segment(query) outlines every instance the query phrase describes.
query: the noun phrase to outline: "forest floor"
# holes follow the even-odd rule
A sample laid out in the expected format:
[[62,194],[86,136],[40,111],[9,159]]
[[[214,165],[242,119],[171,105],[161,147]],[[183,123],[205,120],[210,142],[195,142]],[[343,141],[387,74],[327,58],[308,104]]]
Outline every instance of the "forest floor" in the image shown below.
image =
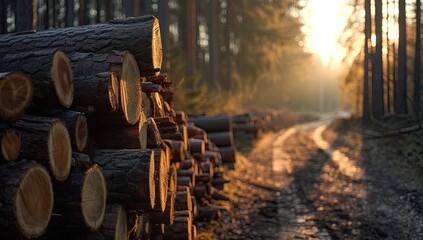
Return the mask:
[[232,181],[224,187],[231,198],[231,202],[227,204],[231,211],[224,211],[220,220],[204,224],[199,223],[199,239],[389,239],[423,239],[423,130],[384,138],[371,138],[360,133],[360,128],[354,121],[338,118],[324,120],[295,126],[276,133],[267,133],[240,157],[236,170],[229,172],[227,177]]

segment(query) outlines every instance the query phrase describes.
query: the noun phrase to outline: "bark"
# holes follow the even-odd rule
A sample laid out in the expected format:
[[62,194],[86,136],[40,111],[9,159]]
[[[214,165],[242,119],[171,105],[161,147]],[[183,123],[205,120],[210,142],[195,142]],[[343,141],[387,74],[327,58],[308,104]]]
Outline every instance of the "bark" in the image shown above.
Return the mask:
[[36,1],[34,0],[22,0],[16,2],[16,13],[16,30],[17,32],[28,31],[35,31],[36,29]]
[[219,147],[219,152],[221,153],[222,157],[222,162],[225,163],[235,163],[236,161],[236,149],[230,146],[228,147]]
[[177,191],[175,194],[175,200],[174,207],[175,211],[192,211],[192,202],[191,197],[190,188],[186,187],[183,191]]
[[146,82],[150,82],[156,84],[162,85],[164,87],[168,87],[172,85],[172,81],[169,80],[166,75],[160,75],[156,76],[146,76]]
[[416,38],[415,45],[414,66],[414,83],[413,104],[413,110],[416,114],[420,112],[420,106],[421,78],[421,74],[422,70],[421,65],[421,0],[416,0],[416,11],[415,9],[416,15],[416,35],[415,33]]
[[16,160],[19,156],[21,148],[21,137],[20,133],[6,125],[0,124],[0,146],[1,148],[0,161],[12,161]]
[[17,71],[13,71],[11,72],[0,72],[0,92],[2,93],[0,97],[0,119],[6,121],[12,121],[17,119],[27,109],[31,102],[33,97],[33,83],[31,78],[27,75],[21,72]]
[[91,114],[95,114],[100,115],[105,114],[116,111],[120,107],[119,84],[119,80],[116,72],[101,72],[99,73],[95,73],[89,76],[75,77],[73,81],[74,89],[74,100],[72,106],[75,109],[84,109],[83,111]]
[[0,54],[25,52],[30,50],[35,51],[41,50],[50,47],[58,47],[66,53],[81,52],[109,53],[113,50],[129,51],[135,56],[141,76],[156,75],[160,71],[162,59],[160,31],[158,20],[153,16],[149,15],[138,18],[131,18],[118,20],[114,20],[108,23],[46,30],[34,33],[22,34],[11,34],[0,36]]
[[243,125],[237,124],[233,126],[233,131],[243,132],[243,133],[252,135],[256,140],[262,136],[262,131],[260,126],[255,124],[247,124]]
[[[90,126],[90,130],[91,136],[94,140],[97,147],[105,149],[147,149],[147,127],[146,123],[145,118],[141,112],[140,120],[137,125],[133,126],[121,127],[106,125],[99,124],[98,121],[92,121],[89,126]],[[116,141],[117,138],[120,141]]]
[[220,218],[221,214],[221,212],[217,206],[213,205],[210,205],[206,206],[199,206],[198,212],[199,210],[198,219],[206,220],[210,221],[211,220],[216,220]]
[[406,43],[407,39],[406,32],[406,4],[404,0],[400,0],[398,9],[399,11],[398,18],[399,30],[398,53],[398,74],[396,86],[395,112],[398,114],[405,114],[408,112],[407,107],[407,65],[406,60],[407,62]]
[[[195,185],[196,181],[195,180],[196,177],[195,172],[189,169],[178,169],[177,172],[178,177],[178,185],[182,185],[182,184],[179,184],[180,183],[185,182],[185,177],[188,177],[190,182],[189,185],[189,186],[196,186]],[[183,185],[184,186],[188,186],[188,185]]]
[[180,162],[184,160],[185,158],[185,151],[183,147],[183,142],[181,141],[172,141],[172,160],[170,161],[175,162]]
[[22,148],[21,157],[36,160],[49,169],[49,170],[57,181],[64,181],[68,177],[71,167],[71,157],[72,153],[71,142],[68,131],[64,123],[57,118],[39,117],[24,115],[11,125],[22,135]]
[[234,145],[233,135],[231,131],[227,131],[225,132],[216,132],[208,133],[208,138],[212,141],[219,147],[235,146]]
[[122,150],[98,150],[94,159],[92,160],[101,166],[107,183],[108,195],[108,201],[110,202],[122,204],[127,210],[151,209],[154,207],[155,199],[154,162],[154,152],[150,150],[124,149]]
[[189,122],[193,122],[197,127],[204,129],[207,133],[214,132],[218,132],[231,131],[232,127],[232,125],[229,117],[225,115],[221,115],[217,116],[209,116],[193,117],[189,117]]
[[192,220],[188,217],[176,217],[173,223],[169,225],[166,225],[165,230],[164,239],[176,240],[180,240],[184,239],[187,240],[191,240],[192,238]]
[[54,196],[55,202],[54,209],[54,213],[61,216],[54,217],[68,228],[71,226],[87,228],[92,231],[98,230],[101,226],[103,222],[105,213],[107,193],[107,185],[102,171],[97,164],[94,164],[86,154],[74,153],[73,156],[74,162],[74,166],[71,173],[67,179],[62,182],[58,182],[54,184]]
[[72,148],[80,152],[84,150],[87,144],[88,132],[87,120],[84,113],[79,112],[75,111],[56,109],[48,109],[46,110],[42,110],[37,113],[43,116],[49,117],[56,118],[60,119],[66,126],[68,130],[72,145]]
[[164,211],[153,211],[149,212],[151,222],[157,224],[172,224],[174,217],[174,210],[175,196],[176,196],[175,192],[168,192],[167,195],[166,207],[165,207]]
[[370,0],[365,0],[365,26],[364,31],[365,35],[364,52],[364,66],[363,72],[364,70],[363,95],[363,123],[366,124],[370,122],[370,115],[369,92],[369,44],[371,37],[371,7]]
[[22,52],[12,53],[2,52],[0,49],[0,72],[5,72],[19,70],[29,74],[33,80],[34,91],[34,97],[33,102],[40,106],[46,107],[49,106],[57,106],[59,103],[65,107],[70,107],[72,103],[74,91],[72,83],[72,70],[67,56],[60,50],[50,48],[39,51],[35,51],[34,48]]
[[146,121],[147,127],[147,147],[150,148],[161,148],[161,149],[165,148],[164,143],[162,140],[159,130],[153,118],[149,117],[151,118],[147,118],[147,123]]
[[45,168],[33,161],[23,160],[8,163],[0,166],[0,202],[1,206],[0,213],[0,238],[15,239],[22,235],[26,238],[40,237],[44,232],[49,223],[53,207],[53,190],[51,180],[49,175]]
[[[82,79],[86,79],[99,73],[106,72],[116,72],[119,80],[119,90],[120,106],[119,108],[123,113],[129,125],[133,125],[139,120],[142,102],[141,93],[141,84],[139,71],[134,56],[128,51],[113,51],[109,53],[86,53],[76,52],[68,54],[74,72],[74,76]],[[81,105],[88,105],[91,103],[87,102]],[[84,98],[80,98],[79,102],[84,101]],[[102,100],[105,98],[103,97],[97,100]],[[88,100],[95,100],[91,98]]]
[[192,154],[197,153],[201,155],[204,155],[205,149],[205,145],[203,140],[197,139],[189,139],[188,144],[189,142],[189,149],[191,153]]
[[205,131],[202,129],[197,127],[193,124],[191,123],[186,125],[188,134],[188,138],[193,138],[199,135],[202,136],[204,135]]
[[372,75],[372,102],[373,106],[372,108],[373,112],[373,116],[380,120],[383,116],[384,112],[383,96],[384,98],[383,89],[383,80],[382,45],[382,1],[375,1],[375,24],[376,46],[376,50],[373,56],[372,67],[373,68]]

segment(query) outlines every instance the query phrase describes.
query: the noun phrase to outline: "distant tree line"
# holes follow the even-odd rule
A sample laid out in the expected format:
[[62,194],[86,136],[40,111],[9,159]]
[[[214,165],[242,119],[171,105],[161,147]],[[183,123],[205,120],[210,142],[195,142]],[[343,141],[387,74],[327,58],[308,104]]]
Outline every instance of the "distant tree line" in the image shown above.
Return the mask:
[[[349,59],[345,59],[351,63],[351,67],[342,84],[347,93],[356,112],[363,114],[364,121],[368,122],[372,119],[380,120],[387,116],[405,116],[422,117],[422,84],[421,41],[422,37],[421,28],[422,24],[421,17],[421,0],[408,1],[402,0],[355,0],[351,2],[355,10],[351,16],[342,41],[350,49]],[[364,31],[364,38],[359,37],[355,33]],[[364,22],[359,16],[364,10],[365,15]]]

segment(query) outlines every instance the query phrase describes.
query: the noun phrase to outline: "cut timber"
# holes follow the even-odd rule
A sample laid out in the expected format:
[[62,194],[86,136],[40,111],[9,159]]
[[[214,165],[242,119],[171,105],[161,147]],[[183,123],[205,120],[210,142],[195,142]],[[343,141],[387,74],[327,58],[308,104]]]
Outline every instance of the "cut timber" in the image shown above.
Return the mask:
[[202,129],[197,127],[192,123],[186,125],[187,127],[188,136],[189,138],[193,138],[198,135],[204,136],[202,135],[206,132]]
[[190,188],[186,187],[182,189],[184,190],[182,191],[177,191],[175,197],[175,203],[174,207],[175,211],[182,211],[186,210],[188,211],[192,211],[192,202],[191,197]]
[[235,163],[236,161],[236,149],[233,147],[219,147],[219,152],[221,153],[222,157],[222,162],[225,163]]
[[213,205],[203,206],[200,205],[198,209],[198,219],[214,220],[218,220],[219,219],[221,215],[221,211],[220,210],[217,206]]
[[176,196],[175,192],[168,192],[167,194],[167,198],[165,210],[163,212],[161,211],[153,211],[149,212],[150,217],[150,221],[153,223],[160,224],[170,224],[173,222],[174,216],[174,210],[175,196]]
[[75,239],[98,240],[124,240],[128,239],[127,236],[128,229],[127,218],[126,212],[123,206],[118,204],[108,204],[106,207],[104,221],[99,230],[93,232],[89,232],[82,236],[79,236]]
[[188,217],[176,217],[173,223],[165,226],[165,230],[164,239],[177,240],[191,240],[192,238],[192,220]]
[[176,122],[180,125],[187,125],[187,121],[188,119],[186,113],[182,111],[177,111],[176,114]]
[[237,124],[233,126],[233,131],[238,131],[243,132],[247,134],[250,134],[256,139],[260,138],[262,135],[262,131],[260,126],[256,124],[247,124],[243,125]]
[[232,125],[229,117],[225,115],[219,115],[217,116],[209,116],[193,117],[189,117],[188,121],[193,123],[198,127],[204,129],[207,133],[214,132],[219,132],[232,131]]
[[105,149],[147,149],[147,127],[145,118],[143,113],[141,111],[140,119],[137,125],[133,126],[114,126],[102,125],[95,121],[91,120],[89,125],[90,129],[91,136],[94,140],[97,147]]
[[195,196],[191,195],[192,208],[193,218],[196,218],[198,214],[198,204]]
[[17,71],[11,72],[0,72],[0,93],[1,91],[0,100],[0,119],[7,121],[11,121],[15,120],[26,110],[30,103],[33,97],[33,86],[32,79],[24,73]]
[[107,185],[102,170],[89,159],[88,155],[77,153],[73,153],[74,164],[75,163],[70,175],[64,182],[58,182],[54,184],[54,197],[55,201],[54,208],[54,212],[63,216],[65,224],[68,226],[78,224],[82,224],[91,231],[97,230],[103,222],[106,204],[107,192]]
[[21,134],[12,128],[9,128],[0,124],[0,137],[1,151],[0,160],[7,161],[13,161],[17,159],[20,153],[21,147]]
[[70,173],[72,156],[71,140],[67,129],[65,125],[61,120],[55,118],[28,116],[30,115],[24,115],[11,125],[22,135],[22,150],[21,155],[25,158],[30,158],[39,162],[48,168],[56,180],[62,181],[66,179]]
[[44,110],[39,111],[39,114],[48,117],[57,118],[63,121],[68,129],[71,140],[72,146],[75,149],[80,152],[84,150],[87,144],[88,132],[87,120],[84,113],[79,112],[75,111],[56,109],[50,109]]
[[[70,107],[73,101],[74,91],[72,81],[72,70],[67,55],[60,50],[52,49],[45,49],[41,51],[34,52],[34,49],[31,49],[32,46],[28,45],[30,48],[23,52],[0,55],[0,72],[4,72],[18,70],[22,71],[30,75],[33,80],[34,92],[34,97],[33,101],[40,106],[57,106],[57,102],[58,102],[65,107]],[[44,38],[43,42],[47,40]],[[10,50],[6,48],[5,50]]]
[[188,134],[187,127],[184,125],[179,125],[178,127],[178,131],[180,134],[182,138],[183,143],[183,147],[185,151],[188,151]]
[[19,161],[14,161],[0,166],[0,202],[1,206],[0,213],[0,238],[13,239],[19,238],[17,231],[27,238],[40,237],[44,232],[49,222],[53,207],[53,190],[51,180],[49,174],[44,167],[32,161],[24,160]]
[[155,193],[156,199],[155,208],[160,210],[161,212],[165,211],[168,188],[168,178],[169,166],[166,157],[165,151],[164,151],[160,149],[154,149],[154,153],[155,181],[155,186],[156,191]]
[[[190,186],[195,186],[195,176],[196,176],[193,170],[189,169],[178,169],[177,171],[178,177],[178,185],[181,185],[180,183],[184,182],[186,181],[181,179],[184,177],[189,177],[190,179]],[[189,186],[187,185],[183,185],[184,186]]]
[[139,208],[147,209],[148,210],[154,208],[155,198],[154,161],[154,151],[150,150],[130,149],[124,149],[120,150],[97,150],[95,158],[93,160],[101,166],[107,183],[108,195],[108,201],[122,204],[128,210],[139,210]]
[[[110,53],[105,54],[93,53],[82,53],[78,52],[69,54],[70,61],[74,70],[74,76],[81,78],[85,76],[92,76],[98,73],[105,72],[117,72],[119,81],[120,103],[120,107],[127,122],[131,125],[135,124],[139,119],[141,108],[141,86],[139,70],[134,57],[129,51],[113,51]],[[80,103],[84,99],[79,99]],[[97,100],[103,100],[103,97]],[[94,100],[91,96],[90,100]],[[87,105],[88,103],[81,105]]]
[[115,72],[102,72],[89,75],[78,77],[74,77],[73,81],[74,89],[74,100],[72,106],[75,109],[81,109],[88,114],[106,114],[115,111],[120,107],[119,86],[120,80]]
[[10,34],[0,36],[0,54],[15,53],[41,50],[53,46],[57,47],[67,53],[78,52],[86,52],[109,53],[113,50],[128,50],[135,56],[139,69],[140,73],[144,76],[157,74],[160,70],[162,61],[162,50],[159,23],[156,17],[150,15],[137,18],[132,18],[117,20],[107,23],[55,29],[30,33]]
[[210,188],[208,184],[204,184],[200,182],[201,183],[196,184],[194,188],[194,195],[198,198],[208,198],[210,194]]
[[197,139],[190,139],[188,140],[189,145],[189,149],[191,153],[191,154],[198,153],[202,155],[204,155],[205,149],[205,144],[203,140]]
[[164,100],[161,95],[157,92],[153,92],[151,93],[145,93],[147,96],[149,100],[149,104],[145,105],[145,107],[147,106],[151,109],[147,110],[145,111],[147,112],[151,112],[152,117],[157,117],[159,118],[167,116],[167,115],[166,111],[165,113]]
[[141,87],[142,91],[148,94],[151,93],[155,92],[159,92],[162,91],[163,88],[162,85],[153,83],[151,82],[147,82],[143,81],[141,85]]
[[235,146],[234,145],[233,135],[231,131],[228,131],[224,132],[216,132],[208,133],[208,138],[212,141],[219,147]]
[[157,76],[148,76],[146,77],[146,81],[149,82],[162,85],[163,87],[167,87],[173,84],[172,83],[170,80],[169,81],[166,75],[159,75]]

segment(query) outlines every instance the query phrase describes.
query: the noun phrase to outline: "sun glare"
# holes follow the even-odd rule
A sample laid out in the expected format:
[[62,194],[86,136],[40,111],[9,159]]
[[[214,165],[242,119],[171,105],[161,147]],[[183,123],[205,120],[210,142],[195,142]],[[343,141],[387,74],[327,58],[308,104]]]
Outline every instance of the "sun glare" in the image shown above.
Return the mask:
[[324,66],[327,67],[332,63],[340,62],[345,53],[345,49],[337,42],[338,38],[344,27],[348,16],[347,0],[336,1],[324,0],[309,0],[302,14],[305,24],[303,31],[306,35],[306,43],[305,45],[310,52],[317,54],[320,58]]

